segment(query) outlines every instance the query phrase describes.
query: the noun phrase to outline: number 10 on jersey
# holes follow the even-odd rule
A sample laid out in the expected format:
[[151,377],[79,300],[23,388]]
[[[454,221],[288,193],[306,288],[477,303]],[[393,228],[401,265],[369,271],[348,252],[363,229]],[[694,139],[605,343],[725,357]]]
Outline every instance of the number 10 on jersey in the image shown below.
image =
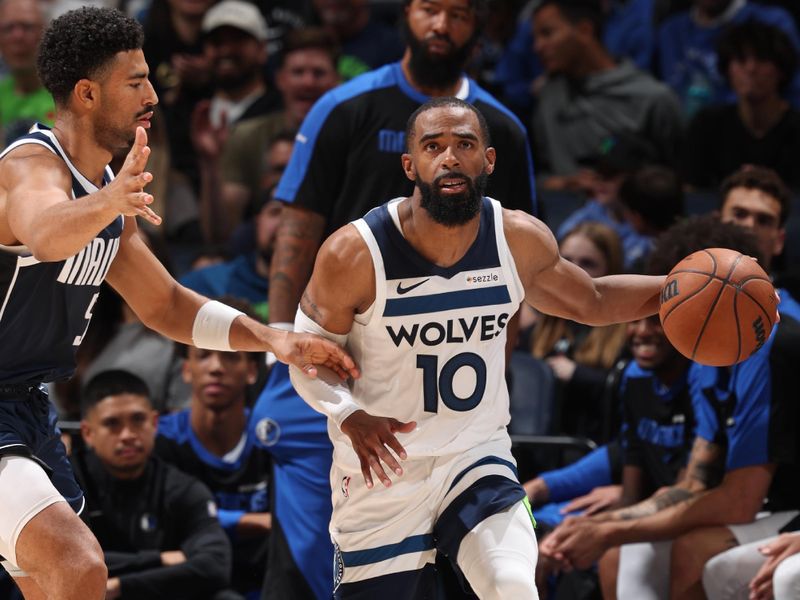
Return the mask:
[[[425,412],[438,413],[438,398],[441,397],[443,403],[452,410],[462,412],[474,409],[482,400],[486,385],[486,365],[482,357],[474,353],[466,352],[451,357],[439,371],[439,357],[435,355],[417,355],[416,367],[423,371],[423,388],[424,408]],[[463,398],[456,395],[454,388],[454,380],[456,373],[462,368],[472,368],[475,373],[475,388],[469,396]]]

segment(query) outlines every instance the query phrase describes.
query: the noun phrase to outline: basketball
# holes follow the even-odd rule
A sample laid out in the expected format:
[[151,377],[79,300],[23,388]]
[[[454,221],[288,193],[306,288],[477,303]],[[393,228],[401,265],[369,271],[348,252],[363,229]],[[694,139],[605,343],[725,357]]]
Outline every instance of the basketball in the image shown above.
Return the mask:
[[733,250],[721,248],[711,248],[695,252],[677,264],[667,277],[661,294],[659,315],[665,335],[680,353],[694,361],[708,366],[729,366],[746,359],[759,349],[768,339],[777,316],[777,299],[769,277],[754,259]]

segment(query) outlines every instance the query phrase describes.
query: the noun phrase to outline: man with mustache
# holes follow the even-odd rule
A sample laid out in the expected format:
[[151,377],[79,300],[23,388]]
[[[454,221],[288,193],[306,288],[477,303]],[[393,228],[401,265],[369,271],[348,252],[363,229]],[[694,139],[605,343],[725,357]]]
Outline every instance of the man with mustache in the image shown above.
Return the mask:
[[[150,153],[146,132],[158,99],[148,79],[149,70],[142,51],[143,31],[137,22],[116,10],[85,7],[66,13],[51,23],[42,40],[37,67],[42,82],[55,99],[56,111],[53,129],[42,126],[12,143],[0,157],[0,372],[0,559],[27,596],[83,600],[105,597],[107,571],[99,545],[76,513],[83,509],[82,492],[74,480],[56,424],[57,416],[44,383],[70,378],[76,369],[75,354],[85,334],[104,279],[117,290],[145,325],[167,337],[199,347],[222,350],[273,351],[281,360],[293,360],[313,372],[316,361],[354,370],[353,362],[327,340],[303,338],[261,325],[233,309],[181,287],[153,255],[137,232],[136,215],[157,226],[162,220],[150,208],[154,198],[143,189],[154,178],[145,168]],[[127,158],[115,177],[108,165],[113,156],[127,152]]]
[[[403,24],[407,45],[402,60],[365,74],[325,94],[312,108],[299,131],[291,161],[277,189],[276,198],[285,203],[283,219],[275,245],[271,269],[269,299],[270,323],[290,327],[321,241],[332,232],[398,193],[409,195],[413,188],[399,167],[404,148],[407,118],[430,97],[457,96],[479,108],[486,118],[495,146],[504,158],[488,186],[488,193],[507,207],[532,212],[534,200],[533,168],[524,127],[510,112],[463,73],[487,14],[484,0],[405,0]],[[284,433],[270,446],[275,460],[276,494],[273,535],[280,538],[282,523],[295,561],[310,561],[285,581],[308,581],[318,597],[330,597],[330,570],[319,557],[322,548],[333,557],[327,529],[330,510],[328,473],[332,459],[324,419],[300,401],[289,382],[287,369],[276,366],[254,410],[261,417],[273,419]],[[316,524],[303,527],[295,525],[309,520],[309,513],[290,499],[300,494],[315,506]],[[287,592],[269,595],[264,598],[288,598]]]
[[425,598],[435,587],[434,557],[438,550],[456,565],[479,598],[537,598],[534,576],[537,550],[530,509],[510,451],[508,394],[504,377],[506,325],[523,300],[545,313],[597,326],[644,318],[655,313],[663,277],[616,275],[595,279],[559,255],[555,238],[541,222],[521,211],[510,211],[484,195],[487,177],[495,171],[495,153],[486,121],[474,106],[455,97],[429,100],[410,117],[406,132],[407,151],[402,157],[404,173],[416,185],[410,197],[397,197],[334,233],[322,246],[295,320],[295,329],[322,334],[348,347],[364,364],[364,378],[347,386],[322,371],[318,383],[291,368],[292,383],[311,406],[326,415],[335,453],[330,477],[334,505],[330,531],[337,548],[336,598]]
[[99,373],[88,383],[82,399],[81,435],[87,447],[76,450],[71,459],[78,480],[87,494],[87,523],[101,545],[110,576],[106,588],[106,600],[122,597],[134,599],[211,598],[227,586],[230,579],[231,547],[218,521],[213,496],[200,481],[153,456],[158,416],[151,403],[147,386],[143,380],[126,371],[115,370]]

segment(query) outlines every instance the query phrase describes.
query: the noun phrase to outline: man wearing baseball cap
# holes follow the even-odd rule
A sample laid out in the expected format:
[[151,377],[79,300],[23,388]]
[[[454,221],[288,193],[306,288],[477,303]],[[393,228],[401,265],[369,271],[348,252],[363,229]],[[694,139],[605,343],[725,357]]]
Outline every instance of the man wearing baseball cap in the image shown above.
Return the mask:
[[207,116],[213,126],[218,127],[251,117],[263,114],[280,107],[280,96],[273,90],[268,90],[263,75],[263,68],[267,58],[266,42],[267,38],[267,24],[257,6],[242,0],[223,0],[208,10],[204,17],[202,25],[204,53],[209,61],[214,89],[208,108],[201,104],[199,109],[201,113],[208,111]]

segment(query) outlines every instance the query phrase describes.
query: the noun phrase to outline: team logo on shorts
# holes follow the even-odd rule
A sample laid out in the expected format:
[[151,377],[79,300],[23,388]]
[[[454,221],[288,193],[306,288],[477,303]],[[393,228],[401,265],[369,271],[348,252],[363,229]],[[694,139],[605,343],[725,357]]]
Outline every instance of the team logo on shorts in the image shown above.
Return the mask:
[[344,565],[342,555],[338,544],[334,544],[334,563],[333,567],[334,577],[334,592],[336,591],[341,582],[343,577]]
[[272,446],[276,444],[280,437],[281,430],[277,422],[270,418],[265,418],[258,421],[255,428],[255,432],[258,439],[264,446]]
[[147,532],[151,532],[156,530],[158,526],[158,522],[157,518],[153,515],[149,513],[146,513],[141,516],[140,521],[140,527],[142,531]]
[[345,498],[349,498],[349,484],[351,480],[351,476],[345,476],[342,480],[341,486],[341,490]]

